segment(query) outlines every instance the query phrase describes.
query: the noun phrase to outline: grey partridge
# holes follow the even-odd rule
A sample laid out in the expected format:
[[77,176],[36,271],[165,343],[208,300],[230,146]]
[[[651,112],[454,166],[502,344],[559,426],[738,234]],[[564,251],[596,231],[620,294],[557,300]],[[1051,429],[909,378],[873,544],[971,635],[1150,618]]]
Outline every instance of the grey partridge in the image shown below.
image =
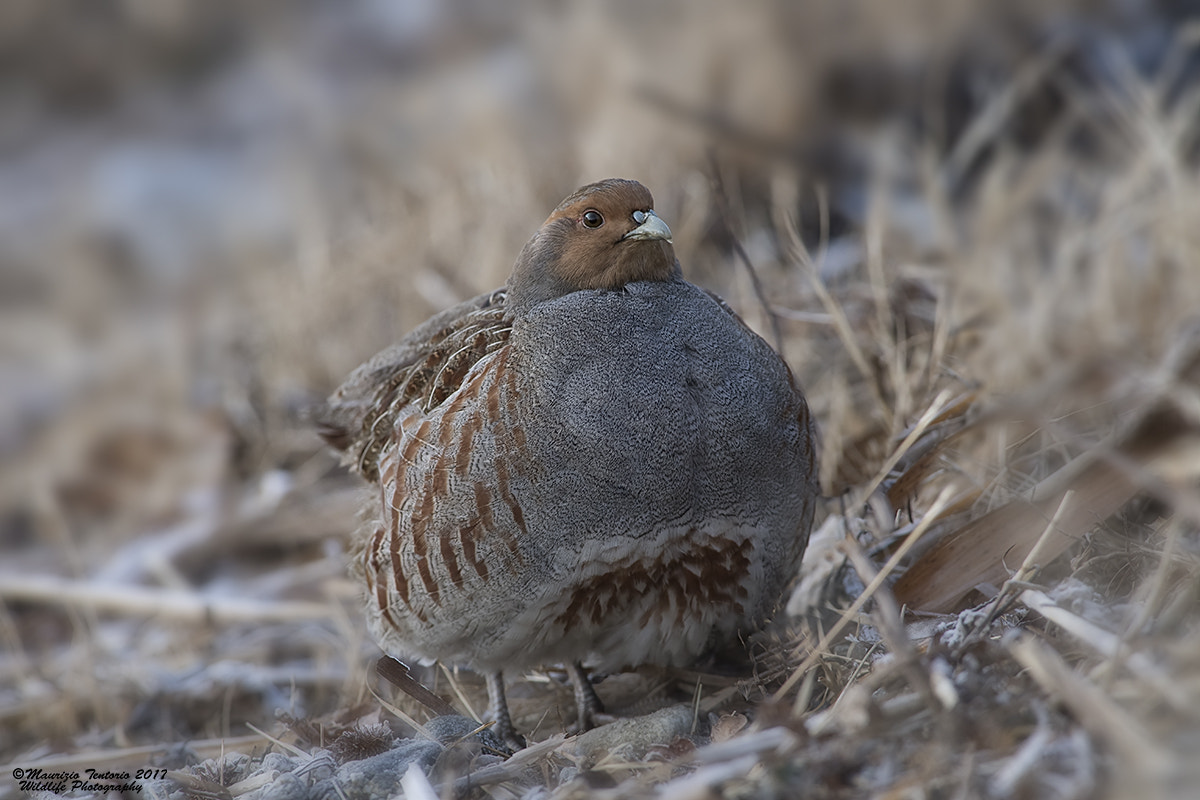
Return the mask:
[[781,358],[720,299],[683,280],[668,226],[654,213],[651,193],[637,181],[610,179],[582,187],[559,205],[521,251],[506,286],[441,312],[357,369],[331,397],[319,416],[319,431],[377,491],[372,522],[358,533],[351,570],[365,588],[368,625],[382,648],[391,655],[462,665],[485,674],[499,735],[516,738],[505,703],[501,671],[562,662],[574,684],[581,729],[599,706],[583,665],[612,671],[644,664],[686,665],[710,648],[756,627],[769,616],[805,550],[817,496],[813,427],[805,400]]

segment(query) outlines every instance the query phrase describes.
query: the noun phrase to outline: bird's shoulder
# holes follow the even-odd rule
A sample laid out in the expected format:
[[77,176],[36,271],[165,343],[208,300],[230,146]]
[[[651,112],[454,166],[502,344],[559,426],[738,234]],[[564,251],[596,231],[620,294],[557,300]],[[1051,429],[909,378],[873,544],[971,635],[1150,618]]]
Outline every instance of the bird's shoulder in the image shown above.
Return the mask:
[[425,413],[437,407],[460,387],[465,376],[480,359],[507,343],[512,324],[506,304],[507,291],[501,288],[460,303],[430,318],[397,342],[359,366],[314,414],[318,433],[327,443],[344,454],[342,459],[369,480],[377,480],[379,453],[390,438],[399,410],[415,404]]

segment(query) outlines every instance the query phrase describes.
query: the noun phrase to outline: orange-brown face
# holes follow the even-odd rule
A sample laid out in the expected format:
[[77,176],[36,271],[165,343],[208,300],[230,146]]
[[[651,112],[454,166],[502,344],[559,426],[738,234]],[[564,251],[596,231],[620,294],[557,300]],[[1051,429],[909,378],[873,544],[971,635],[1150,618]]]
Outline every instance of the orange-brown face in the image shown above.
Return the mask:
[[667,281],[678,275],[670,229],[653,213],[653,199],[648,190],[635,180],[609,179],[582,187],[559,205],[521,252],[509,282],[509,305],[519,308],[582,289],[616,289],[635,281]]

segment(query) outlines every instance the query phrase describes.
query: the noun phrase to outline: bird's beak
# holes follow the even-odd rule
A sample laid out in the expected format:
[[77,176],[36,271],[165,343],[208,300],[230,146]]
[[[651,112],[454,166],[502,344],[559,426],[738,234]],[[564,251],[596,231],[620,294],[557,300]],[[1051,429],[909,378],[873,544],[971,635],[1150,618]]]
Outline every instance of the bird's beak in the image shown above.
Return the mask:
[[664,240],[668,243],[672,243],[672,233],[667,224],[651,211],[647,211],[645,221],[622,237],[622,240]]

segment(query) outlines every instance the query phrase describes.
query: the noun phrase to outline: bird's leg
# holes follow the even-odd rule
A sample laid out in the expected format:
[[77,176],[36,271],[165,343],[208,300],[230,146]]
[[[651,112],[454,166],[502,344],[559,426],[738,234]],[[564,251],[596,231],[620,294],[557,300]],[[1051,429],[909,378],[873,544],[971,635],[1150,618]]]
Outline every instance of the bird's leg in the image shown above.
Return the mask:
[[581,733],[588,730],[595,725],[597,716],[604,712],[603,704],[596,693],[587,673],[580,661],[566,663],[566,670],[573,687],[577,711],[577,730]]
[[495,723],[493,731],[498,738],[507,745],[517,750],[525,748],[525,739],[515,732],[506,700],[502,673],[498,671],[485,673],[485,677],[490,706]]

